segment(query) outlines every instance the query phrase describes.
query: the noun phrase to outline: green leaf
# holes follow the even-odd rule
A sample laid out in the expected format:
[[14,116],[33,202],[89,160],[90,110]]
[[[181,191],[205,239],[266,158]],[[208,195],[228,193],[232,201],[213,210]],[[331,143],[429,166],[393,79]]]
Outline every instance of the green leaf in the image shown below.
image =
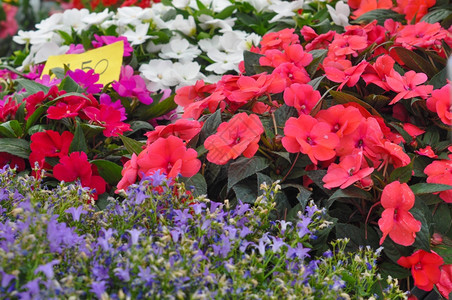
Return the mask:
[[0,135],[7,138],[17,138],[22,136],[23,132],[20,123],[16,120],[11,120],[0,124]]
[[447,264],[452,264],[452,240],[445,236],[443,236],[443,240],[442,244],[438,245],[432,247],[433,252],[434,251],[444,259],[444,263]]
[[257,74],[257,69],[256,71],[255,66],[260,66],[259,59],[264,56],[264,55],[245,50],[243,54],[244,58],[245,66],[245,72],[247,76],[249,76]]
[[325,170],[313,170],[307,172],[307,176],[326,194],[330,197],[333,193],[334,192],[330,190],[323,187],[324,183],[322,179],[326,175],[327,171]]
[[121,172],[123,168],[115,163],[107,160],[93,160],[90,162],[94,164],[97,166],[99,174],[106,182],[113,186],[117,186],[116,185],[122,178]]
[[30,154],[30,143],[27,141],[22,139],[10,138],[0,138],[0,151],[2,152],[6,152],[13,155],[23,158],[28,159]]
[[81,93],[86,92],[86,89],[83,88],[70,77],[65,77],[61,82],[59,86],[59,89],[68,92],[77,93]]
[[379,265],[379,270],[383,278],[390,276],[394,278],[401,279],[405,278],[409,276],[410,276],[410,272],[408,269],[404,268],[397,264],[387,261],[385,261]]
[[444,234],[446,234],[451,229],[452,225],[452,209],[449,205],[445,203],[441,203],[437,208],[433,217],[433,222],[434,232],[438,232]]
[[381,117],[381,116],[377,110],[376,110],[371,106],[367,103],[359,99],[352,95],[343,92],[331,90],[329,92],[336,102],[340,104],[345,104],[351,102],[353,102],[357,103],[363,107],[373,115],[376,116]]
[[88,148],[86,142],[85,136],[83,132],[82,126],[77,122],[77,125],[75,129],[74,136],[69,149],[69,153],[81,151],[86,153],[88,152]]
[[216,133],[218,127],[221,123],[222,122],[221,117],[221,110],[219,109],[214,113],[210,115],[204,123],[200,133],[200,142],[203,143],[207,137],[208,137]]
[[422,211],[416,208],[414,208],[410,210],[410,212],[414,217],[416,220],[420,221],[422,225],[420,231],[416,233],[416,237],[415,241],[412,246],[426,251],[430,251],[430,241],[429,224],[426,219]]
[[234,11],[236,10],[236,6],[234,5],[232,5],[225,8],[220,12],[216,14],[215,13],[215,18],[218,19],[225,19],[231,16]]
[[183,177],[180,180],[185,183],[186,187],[191,189],[191,187],[193,187],[192,192],[195,197],[208,194],[207,193],[207,184],[205,178],[199,173],[198,173],[193,176],[189,178]]
[[375,20],[377,20],[378,25],[379,25],[383,26],[385,21],[388,19],[394,19],[392,20],[401,22],[405,20],[404,15],[399,14],[389,9],[374,9],[362,15],[355,20],[355,23],[369,23]]
[[103,195],[99,195],[97,202],[96,200],[96,205],[99,209],[100,210],[104,210],[110,202],[109,198],[108,200],[108,194],[106,193],[101,194]]
[[58,67],[50,69],[51,73],[53,73],[57,78],[62,79],[65,77],[65,71],[64,69],[60,67]]
[[394,169],[391,173],[389,178],[389,182],[392,182],[397,180],[402,183],[406,183],[411,179],[413,168],[414,163],[414,159],[411,159],[411,161],[408,165]]
[[336,239],[343,238],[349,238],[350,242],[347,245],[346,249],[351,252],[358,250],[360,246],[370,246],[374,249],[377,249],[379,247],[378,242],[378,237],[375,231],[369,226],[367,228],[367,239],[366,237],[366,233],[364,228],[359,228],[355,226],[350,224],[338,223],[336,226]]
[[439,89],[446,85],[447,83],[447,68],[443,68],[440,72],[433,76],[428,83],[429,85],[433,85],[434,89]]
[[286,190],[289,188],[294,188],[298,190],[298,194],[297,194],[296,198],[304,211],[309,200],[311,198],[312,192],[301,185],[299,184],[282,184],[281,186],[282,190]]
[[278,134],[282,135],[284,134],[283,130],[285,126],[286,121],[291,117],[298,117],[298,113],[296,109],[293,107],[288,106],[284,104],[278,108],[274,113],[275,120],[277,125],[278,133]]
[[61,30],[57,30],[57,31],[63,39],[66,42],[64,43],[69,45],[73,43],[73,39],[72,39],[71,35],[70,35],[66,32]]
[[235,161],[231,163],[228,169],[228,183],[227,187],[229,191],[235,184],[236,184],[242,180],[250,176],[255,174],[260,171],[263,170],[269,166],[269,162],[265,158],[257,156],[255,156],[251,158],[240,157]]
[[308,73],[311,77],[313,77],[317,70],[319,65],[323,60],[326,57],[328,50],[324,49],[318,49],[308,52],[313,55],[313,59],[309,65],[305,68]]
[[236,196],[237,200],[239,200],[245,203],[254,203],[257,197],[256,181],[254,178],[247,178],[241,182],[234,185],[232,188]]
[[136,120],[131,122],[130,123],[130,124],[132,131],[127,134],[128,135],[132,134],[138,131],[139,130],[143,130],[150,131],[154,130],[154,128],[150,123],[145,121]]
[[420,21],[421,22],[426,22],[431,24],[442,21],[442,20],[446,18],[452,13],[450,10],[446,9],[440,9],[435,9],[429,12],[425,15],[424,15]]
[[395,47],[393,48],[399,57],[405,64],[408,68],[415,71],[419,73],[425,73],[430,79],[437,73],[434,67],[426,60],[423,57],[416,53],[403,47]]
[[15,81],[27,91],[27,93],[31,94],[35,94],[41,91],[45,93],[47,93],[50,89],[50,88],[44,85],[38,83],[34,81],[26,79],[16,79]]
[[140,142],[122,135],[119,135],[119,136],[127,150],[130,154],[134,154],[135,153],[137,155],[143,150],[142,147],[144,144]]
[[321,82],[326,76],[327,75],[322,75],[324,76],[320,76],[316,78],[315,78],[308,82],[308,84],[312,86],[314,90],[317,90]]
[[395,122],[391,122],[388,124],[399,132],[399,133],[404,139],[407,144],[411,143],[412,139],[413,139],[411,135],[403,129],[403,127],[398,124],[400,123]]
[[415,195],[431,194],[432,193],[444,191],[452,189],[452,185],[441,184],[429,183],[418,183],[411,186],[410,187]]
[[137,117],[142,120],[149,120],[166,114],[177,107],[177,105],[174,101],[174,97],[175,95],[174,94],[169,97],[156,103],[152,103],[150,106],[146,106],[137,111]]
[[332,205],[334,201],[340,198],[344,198],[348,199],[352,198],[368,200],[370,201],[373,198],[371,194],[355,186],[350,186],[345,189],[337,189],[329,198],[326,202],[325,206],[328,210],[331,205]]
[[85,137],[85,139],[90,139],[96,136],[102,132],[105,128],[101,126],[91,124],[83,123],[78,124],[82,127]]
[[412,254],[412,250],[408,247],[396,244],[388,237],[387,237],[382,245],[383,247],[383,251],[389,259],[395,263],[397,263],[397,260],[402,256],[408,256]]

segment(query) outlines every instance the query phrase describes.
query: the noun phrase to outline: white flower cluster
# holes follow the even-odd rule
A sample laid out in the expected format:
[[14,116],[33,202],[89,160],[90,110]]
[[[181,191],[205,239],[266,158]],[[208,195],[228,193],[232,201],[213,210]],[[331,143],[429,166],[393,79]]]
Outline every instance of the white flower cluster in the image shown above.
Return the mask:
[[[103,32],[115,27],[117,36],[125,36],[133,48],[141,47],[148,53],[153,53],[153,57],[146,61],[139,61],[139,70],[143,78],[147,80],[149,89],[155,91],[169,88],[193,85],[197,80],[202,79],[208,82],[216,82],[220,76],[230,71],[238,71],[238,63],[243,60],[243,51],[250,49],[252,45],[258,45],[261,37],[254,33],[250,33],[233,29],[237,21],[233,14],[226,18],[214,18],[216,14],[236,4],[228,0],[173,0],[171,6],[166,6],[160,3],[153,4],[151,8],[129,7],[118,8],[116,12],[107,10],[97,13],[91,13],[86,9],[70,9],[60,13],[56,13],[36,25],[36,31],[21,31],[12,39],[19,44],[26,44],[30,51],[22,66],[23,70],[34,64],[45,62],[50,55],[57,55],[66,53],[69,47],[60,32],[66,32],[70,37],[74,34],[79,35],[95,26]],[[276,13],[269,23],[293,17],[298,9],[302,8],[303,0],[292,1],[270,0],[252,0],[247,2],[253,6],[257,12],[267,12]],[[155,33],[162,30],[171,31],[172,36],[168,43],[164,44],[154,43]],[[200,9],[198,2],[213,13],[209,14],[196,14],[197,20],[193,18],[193,12]],[[197,59],[200,55],[209,61],[204,70]],[[213,38],[204,38],[198,41],[199,28]],[[175,13],[179,10],[184,10],[192,12],[188,17]],[[216,29],[219,33],[212,35]]]

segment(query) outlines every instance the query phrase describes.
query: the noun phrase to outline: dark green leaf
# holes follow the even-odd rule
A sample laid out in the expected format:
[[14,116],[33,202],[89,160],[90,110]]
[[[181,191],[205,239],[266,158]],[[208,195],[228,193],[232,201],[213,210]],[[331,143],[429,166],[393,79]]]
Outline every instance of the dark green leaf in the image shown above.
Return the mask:
[[349,238],[350,242],[348,243],[346,248],[348,252],[357,251],[360,246],[370,246],[374,249],[378,249],[378,237],[374,230],[369,226],[367,228],[367,239],[366,237],[366,233],[364,228],[359,228],[355,226],[350,224],[338,223],[336,226],[336,239],[343,238]]
[[207,184],[205,178],[199,173],[198,173],[193,176],[189,178],[183,177],[181,179],[182,182],[184,182],[186,187],[190,189],[193,188],[192,190],[193,194],[195,197],[208,194],[207,193]]
[[452,240],[445,236],[443,236],[443,240],[442,244],[432,247],[432,251],[434,251],[438,254],[444,259],[444,263],[447,264],[452,264]]
[[415,195],[431,194],[432,193],[444,191],[452,189],[452,185],[439,184],[429,183],[418,183],[411,186],[410,187]]
[[416,233],[416,238],[414,244],[413,242],[413,247],[414,247],[425,250],[426,251],[430,251],[430,241],[429,224],[426,219],[423,212],[416,208],[414,208],[410,210],[410,212],[414,217],[414,218],[420,222],[421,222],[422,226],[420,231]]
[[85,136],[83,132],[82,126],[77,122],[78,123],[75,129],[74,136],[71,144],[69,150],[70,153],[79,151],[87,153],[88,152],[88,148],[86,142]]
[[253,178],[248,178],[241,182],[234,185],[232,188],[236,196],[237,200],[239,200],[246,203],[254,203],[257,197],[256,180]]
[[84,123],[80,123],[81,128],[82,127],[85,137],[85,139],[90,139],[101,133],[105,128],[101,126],[90,124]]
[[99,195],[97,202],[96,200],[96,205],[99,209],[100,210],[104,210],[110,202],[109,198],[108,200],[108,195],[109,194],[105,193],[101,195]]
[[321,82],[326,76],[324,75],[313,79],[309,82],[307,83],[312,86],[314,90],[317,90]]
[[298,190],[298,194],[297,194],[296,198],[304,211],[308,203],[309,199],[311,199],[312,192],[301,185],[299,184],[281,184],[282,190],[286,190],[289,188],[294,188]]
[[30,154],[30,145],[28,141],[22,139],[10,138],[0,138],[0,151],[2,152],[6,152],[13,155],[23,158],[28,159]]
[[145,121],[136,120],[131,122],[130,123],[132,131],[131,130],[130,134],[134,133],[139,130],[151,131],[155,129],[154,128],[150,123]]
[[257,74],[257,71],[255,70],[255,66],[260,66],[259,59],[264,56],[264,55],[245,50],[243,54],[244,58],[245,66],[245,71],[247,76],[249,76]]
[[404,15],[399,14],[389,9],[374,9],[362,15],[355,20],[356,23],[369,23],[375,20],[377,20],[378,25],[379,25],[383,26],[385,21],[388,19],[394,19],[392,20],[401,22],[405,20]]
[[210,115],[204,123],[200,133],[200,142],[204,142],[206,138],[216,133],[218,127],[221,123],[222,122],[221,117],[221,112],[222,111],[218,110],[216,112]]
[[135,153],[137,155],[143,150],[142,147],[144,144],[140,142],[130,138],[126,137],[122,135],[119,135],[119,136],[127,150],[130,154],[134,154]]
[[433,76],[428,83],[429,85],[433,85],[434,89],[439,89],[446,85],[447,83],[447,68],[443,68],[440,72]]
[[39,92],[40,91],[44,91],[42,92],[47,93],[48,92],[50,88],[44,85],[38,83],[34,81],[26,79],[16,79],[15,81],[27,91],[27,93],[31,94],[35,94]]
[[437,208],[433,217],[433,223],[434,231],[437,232],[445,234],[451,229],[452,225],[452,217],[451,213],[452,213],[450,205],[449,205],[445,203],[441,203]]
[[87,90],[83,88],[70,77],[65,77],[61,82],[59,86],[59,89],[67,92],[78,93],[83,93]]
[[326,170],[313,170],[307,172],[307,176],[326,194],[330,197],[333,193],[334,192],[330,190],[323,187],[324,184],[323,179],[327,172]]
[[65,77],[65,70],[63,68],[57,67],[55,68],[53,68],[50,70],[57,78],[62,79]]
[[325,49],[317,49],[309,52],[313,57],[313,59],[309,65],[305,68],[308,73],[311,77],[315,74],[319,65],[323,60],[325,58],[328,51]]
[[404,139],[407,144],[411,143],[411,142],[413,139],[411,135],[403,129],[403,127],[398,123],[394,122],[390,122],[389,125],[398,131],[398,132]]
[[291,117],[298,117],[298,113],[296,109],[293,107],[288,106],[284,104],[282,106],[277,109],[274,113],[274,115],[278,130],[278,134],[282,135],[284,134],[283,130],[285,126],[286,121]]
[[401,279],[408,277],[410,275],[410,271],[408,269],[404,268],[397,264],[387,261],[386,261],[379,265],[379,270],[382,276],[385,277],[390,276],[394,278]]
[[395,263],[397,263],[397,260],[402,256],[408,256],[412,254],[412,250],[408,247],[396,244],[388,237],[387,237],[382,245],[383,247],[383,251],[389,259]]
[[331,195],[327,201],[325,206],[327,209],[332,205],[334,201],[340,198],[348,198],[346,199],[354,198],[368,200],[372,200],[372,196],[370,193],[363,190],[355,186],[350,186],[345,189],[338,189]]
[[452,13],[450,10],[446,9],[434,9],[423,16],[420,22],[426,22],[431,24],[442,21],[442,20],[446,18]]
[[164,115],[177,107],[177,105],[174,101],[174,94],[169,97],[156,103],[152,103],[150,106],[146,106],[137,111],[137,117],[142,120],[149,120]]
[[428,77],[431,78],[437,73],[435,70],[434,66],[427,61],[423,57],[416,53],[403,47],[393,47],[399,57],[405,64],[409,68],[419,73],[419,72],[427,74]]
[[389,178],[389,182],[392,182],[397,180],[402,183],[407,183],[411,178],[413,169],[414,159],[410,160],[412,161],[408,165],[394,169],[391,173]]
[[350,102],[354,102],[357,103],[363,107],[372,114],[372,115],[381,117],[381,116],[377,110],[376,110],[371,106],[365,102],[359,99],[352,95],[343,92],[331,90],[332,91],[329,91],[330,95],[334,98],[335,102],[339,103],[340,104],[345,104]]
[[94,164],[98,167],[99,174],[106,182],[113,186],[117,186],[116,185],[122,178],[121,172],[123,168],[115,163],[107,160],[93,160],[90,162]]
[[0,135],[7,138],[17,138],[22,136],[23,132],[20,123],[16,120],[11,120],[0,124]]
[[228,169],[228,184],[227,186],[229,190],[236,184],[242,180],[250,176],[255,174],[260,171],[263,170],[269,166],[269,162],[265,158],[257,156],[250,158],[240,157],[235,161],[231,163]]

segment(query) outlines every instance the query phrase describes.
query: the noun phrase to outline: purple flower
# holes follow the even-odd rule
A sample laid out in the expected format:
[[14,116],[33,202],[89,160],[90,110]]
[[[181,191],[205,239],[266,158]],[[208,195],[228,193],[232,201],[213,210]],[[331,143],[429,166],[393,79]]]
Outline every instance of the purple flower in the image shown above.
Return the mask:
[[187,224],[187,222],[189,219],[193,219],[193,217],[189,212],[188,208],[187,208],[182,211],[180,210],[174,210],[174,213],[177,215],[174,217],[174,221],[180,225],[183,224]]
[[287,257],[287,258],[291,259],[295,257],[297,257],[301,260],[302,260],[307,257],[309,257],[311,256],[307,253],[311,250],[308,248],[304,248],[302,243],[297,243],[297,247],[295,248],[289,247],[289,248],[286,255]]
[[106,282],[104,281],[98,281],[100,282],[94,281],[96,282],[92,282],[90,291],[94,293],[100,299],[102,295],[106,290]]
[[6,288],[10,283],[12,280],[16,278],[14,275],[8,274],[2,271],[0,271],[1,276],[2,278],[1,282],[1,286],[2,288]]
[[77,208],[73,207],[70,208],[65,211],[66,213],[70,213],[72,216],[73,220],[78,222],[80,219],[81,214],[85,214],[88,212],[82,208],[84,207],[82,206],[78,206]]
[[30,281],[26,284],[24,286],[28,291],[29,293],[34,294],[39,294],[40,290],[39,284],[40,280],[40,278],[37,278],[31,281]]
[[143,230],[132,228],[134,229],[129,230],[125,230],[130,233],[130,242],[133,246],[134,245],[138,244],[140,234],[141,234]]
[[81,44],[72,44],[69,46],[69,50],[65,53],[68,54],[80,54],[85,52],[84,46]]
[[126,57],[130,56],[133,51],[133,49],[128,42],[127,38],[123,36],[115,37],[117,36],[100,36],[96,34],[94,34],[95,41],[92,41],[92,45],[96,48],[103,47],[101,46],[112,44],[119,41],[123,41],[124,45],[124,55],[122,56]]
[[240,232],[240,238],[244,238],[247,235],[252,233],[252,232],[248,227],[244,226],[243,227]]
[[91,93],[91,94],[100,92],[103,86],[103,84],[96,84],[96,82],[98,82],[100,75],[96,73],[95,74],[93,69],[91,69],[86,72],[82,70],[78,69],[74,71],[69,70],[66,75],[73,79],[73,80],[83,88],[85,89],[87,93]]
[[273,241],[272,246],[272,250],[274,253],[278,253],[279,252],[281,247],[287,244],[280,238],[278,237],[271,237],[271,238]]
[[118,268],[114,269],[114,272],[117,277],[121,280],[127,282],[130,280],[129,268],[127,267],[125,268]]
[[311,232],[308,228],[308,227],[312,220],[308,217],[302,215],[301,218],[301,222],[300,220],[297,224],[298,231],[298,236],[301,238],[307,234],[311,233]]
[[60,262],[60,260],[56,259],[46,264],[42,265],[35,269],[34,275],[40,272],[42,272],[46,275],[47,279],[53,279],[54,275],[53,266],[59,264]]
[[146,84],[143,78],[139,75],[134,75],[134,71],[132,67],[128,65],[122,67],[119,81],[113,81],[112,87],[119,95],[123,97],[136,98],[141,102],[146,105],[152,104],[153,100],[149,95],[150,93],[146,87]]

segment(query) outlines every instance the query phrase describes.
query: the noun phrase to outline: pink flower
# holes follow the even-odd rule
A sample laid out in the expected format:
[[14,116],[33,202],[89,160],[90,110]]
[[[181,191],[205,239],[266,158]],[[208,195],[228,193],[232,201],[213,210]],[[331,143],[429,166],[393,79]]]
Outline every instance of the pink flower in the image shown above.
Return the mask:
[[344,85],[351,87],[355,85],[359,80],[361,76],[368,64],[367,62],[363,60],[359,64],[355,66],[351,66],[347,67],[339,63],[330,63],[324,66],[326,76],[330,80],[334,82],[341,83],[338,88],[338,91],[342,89]]
[[18,24],[15,18],[16,15],[18,11],[18,7],[5,3],[1,3],[2,5],[3,11],[5,12],[6,16],[6,20],[0,21],[0,39],[4,39],[8,36],[14,36],[18,30],[19,29]]
[[306,114],[310,114],[312,109],[314,108],[319,101],[321,97],[320,93],[318,91],[314,90],[312,86],[308,84],[304,84],[294,83],[285,89],[283,96],[286,105],[294,107],[300,113]]
[[113,89],[121,96],[124,97],[137,98],[141,102],[146,105],[152,104],[153,100],[150,96],[150,91],[147,90],[145,80],[139,75],[134,75],[134,71],[132,67],[128,65],[126,65],[121,68],[121,72],[119,81],[115,81],[112,85]]
[[91,106],[84,108],[83,111],[90,120],[101,126],[105,128],[103,132],[104,136],[108,137],[115,136],[122,134],[126,131],[131,131],[131,128],[129,124],[121,122],[121,112],[112,107],[107,105],[101,104],[98,108]]
[[422,224],[417,220],[413,216],[409,211],[414,205],[415,198],[414,194],[407,184],[394,181],[386,186],[383,190],[381,198],[381,203],[384,209],[385,208],[378,223],[380,230],[384,233],[380,240],[380,245],[383,243],[388,234],[395,243],[405,246],[409,246],[413,244],[416,236],[416,232],[419,232]]
[[451,91],[452,87],[450,83],[439,89],[435,90],[431,92],[431,97],[426,100],[427,107],[431,112],[436,112],[439,117],[444,124],[448,125],[452,125],[452,102]]
[[101,46],[112,44],[119,41],[123,41],[124,45],[124,55],[122,56],[126,57],[130,56],[133,51],[133,49],[128,42],[127,38],[123,36],[115,37],[117,36],[100,36],[96,34],[94,34],[95,41],[92,41],[92,45],[96,48],[103,47]]
[[80,69],[76,69],[75,71],[69,70],[68,69],[67,75],[83,88],[85,89],[87,93],[93,94],[98,93],[100,92],[103,86],[103,84],[96,84],[96,82],[98,82],[100,75],[95,73],[93,69],[91,69],[86,72]]
[[425,99],[431,93],[433,89],[433,85],[420,85],[427,81],[428,78],[426,74],[422,73],[417,73],[411,70],[405,73],[404,76],[400,75],[397,71],[392,72],[391,76],[386,76],[387,84],[391,90],[398,93],[389,104],[393,104],[396,103],[402,99],[407,99],[415,97],[420,97]]
[[[445,184],[452,185],[452,154],[449,154],[449,159],[442,160],[438,160],[434,161],[430,164],[424,169],[424,173],[428,176],[427,179],[427,183]],[[452,203],[452,188],[451,190],[447,190],[439,193],[440,198],[444,200],[447,203]]]
[[131,159],[125,163],[123,170],[121,171],[121,175],[124,177],[118,182],[116,191],[114,191],[118,194],[119,190],[124,190],[129,186],[134,183],[135,183],[138,175],[138,171],[139,167],[137,161],[138,156],[134,153],[133,152]]

